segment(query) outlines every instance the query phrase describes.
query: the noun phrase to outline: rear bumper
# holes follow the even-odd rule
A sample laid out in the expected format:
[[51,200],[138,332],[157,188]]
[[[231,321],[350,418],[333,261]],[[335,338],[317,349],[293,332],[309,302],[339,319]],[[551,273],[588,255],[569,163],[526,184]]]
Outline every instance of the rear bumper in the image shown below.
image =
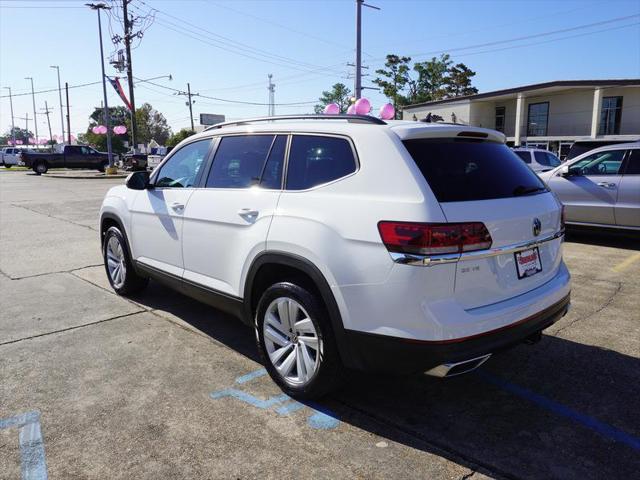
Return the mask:
[[350,348],[351,367],[364,370],[388,373],[412,373],[423,372],[444,363],[454,363],[497,352],[515,345],[550,326],[566,314],[570,304],[570,293],[559,301],[539,312],[506,326],[493,330],[468,337],[455,339],[429,341],[408,339],[349,330],[345,331],[347,342]]

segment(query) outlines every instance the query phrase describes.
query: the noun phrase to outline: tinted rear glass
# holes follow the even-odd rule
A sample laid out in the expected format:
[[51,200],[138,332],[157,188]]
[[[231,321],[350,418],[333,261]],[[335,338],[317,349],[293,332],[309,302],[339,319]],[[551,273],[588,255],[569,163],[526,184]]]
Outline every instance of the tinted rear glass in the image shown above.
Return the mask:
[[530,164],[531,162],[531,156],[529,152],[527,151],[517,151],[513,153],[516,153],[525,163]]
[[477,142],[441,139],[436,140],[426,139],[416,139],[403,142],[425,178],[439,202],[454,202],[504,198],[546,192],[543,182],[506,145],[492,142]]

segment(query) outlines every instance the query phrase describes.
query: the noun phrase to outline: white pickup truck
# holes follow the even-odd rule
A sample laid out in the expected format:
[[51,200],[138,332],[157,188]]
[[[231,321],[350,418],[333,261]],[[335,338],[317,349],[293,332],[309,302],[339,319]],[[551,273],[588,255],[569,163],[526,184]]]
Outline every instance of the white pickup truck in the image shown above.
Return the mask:
[[19,162],[18,157],[19,152],[20,153],[21,149],[13,147],[3,147],[0,152],[0,164],[6,168],[10,168],[14,165],[18,165]]

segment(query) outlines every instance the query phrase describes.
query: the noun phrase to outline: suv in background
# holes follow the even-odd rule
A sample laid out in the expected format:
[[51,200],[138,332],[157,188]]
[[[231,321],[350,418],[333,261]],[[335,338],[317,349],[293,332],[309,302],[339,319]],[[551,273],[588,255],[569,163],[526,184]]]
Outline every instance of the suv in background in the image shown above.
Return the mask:
[[14,147],[4,147],[0,152],[0,164],[6,168],[10,168],[15,165],[19,164],[18,156],[21,151],[21,149]]
[[551,152],[543,149],[525,148],[513,148],[514,153],[520,157],[534,172],[538,173],[548,171],[562,164],[559,158]]
[[590,226],[601,226],[632,230],[640,230],[640,142],[622,144],[616,144],[589,151],[553,170],[540,175],[552,191],[557,194],[566,209],[566,222],[572,224]]
[[300,399],[321,396],[339,385],[344,368],[405,373],[424,372],[445,378],[475,369],[495,352],[523,342],[534,343],[545,329],[567,313],[570,299],[570,276],[562,258],[563,227],[560,203],[539,178],[505,145],[505,136],[497,131],[461,125],[428,124],[408,121],[387,122],[368,116],[346,115],[305,115],[247,120],[216,125],[179,143],[153,172],[132,172],[125,185],[111,188],[102,203],[99,228],[106,272],[112,288],[122,296],[144,289],[150,277],[242,319],[253,330],[268,373],[285,392]]

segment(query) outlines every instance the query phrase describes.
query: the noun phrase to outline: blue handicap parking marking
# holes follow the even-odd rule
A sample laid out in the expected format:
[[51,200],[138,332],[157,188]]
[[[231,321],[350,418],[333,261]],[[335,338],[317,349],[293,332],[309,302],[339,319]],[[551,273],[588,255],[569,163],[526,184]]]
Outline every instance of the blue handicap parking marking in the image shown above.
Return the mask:
[[40,424],[40,413],[37,411],[32,411],[12,417],[4,419],[0,419],[0,430],[4,429],[15,428],[19,428],[19,444],[21,460],[21,475],[23,480],[46,480],[48,477],[46,463],[44,444]]
[[[274,410],[279,416],[286,416],[301,410],[306,409],[311,410],[306,422],[311,428],[325,430],[336,428],[340,425],[340,421],[335,414],[327,409],[316,404],[305,404],[293,399],[286,394],[282,394],[265,398],[260,398],[236,388],[229,388],[210,393],[211,399],[219,399],[227,397],[234,398],[257,408],[265,410],[278,406]],[[266,370],[263,368],[235,378],[235,383],[243,385],[253,380],[261,377],[267,374]]]
[[475,374],[485,381],[494,385],[510,393],[534,403],[547,410],[576,422],[594,431],[603,436],[625,444],[636,450],[640,450],[640,439],[610,425],[576,411],[566,406],[518,385],[509,382],[486,372],[478,370]]

